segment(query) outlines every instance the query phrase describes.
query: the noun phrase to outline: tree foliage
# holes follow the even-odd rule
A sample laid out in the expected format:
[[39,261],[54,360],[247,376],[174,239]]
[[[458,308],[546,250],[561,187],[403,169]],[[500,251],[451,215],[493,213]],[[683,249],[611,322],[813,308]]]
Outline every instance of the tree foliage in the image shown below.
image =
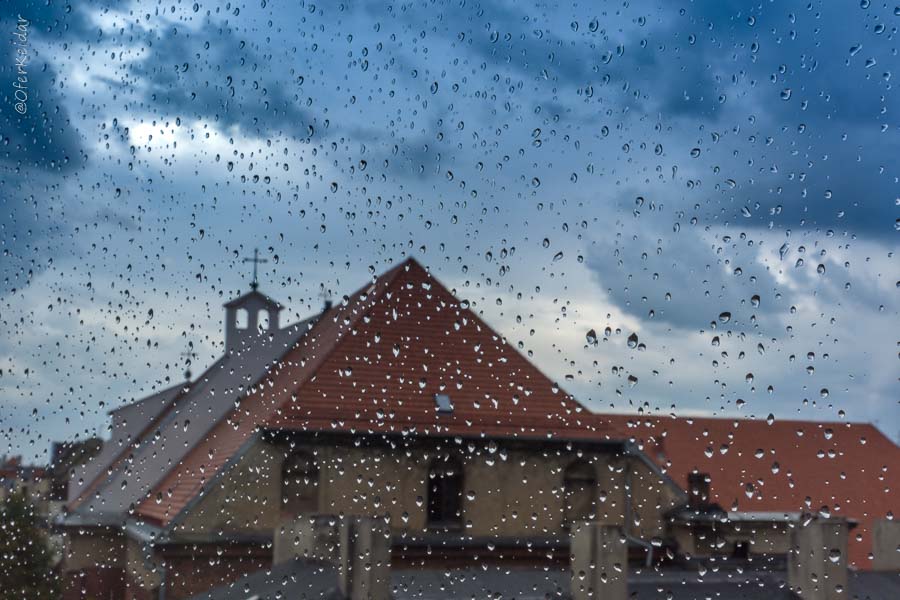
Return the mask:
[[0,502],[0,600],[43,599],[58,598],[58,576],[53,569],[53,553],[45,530],[40,527],[34,507],[21,491],[10,494],[4,501]]

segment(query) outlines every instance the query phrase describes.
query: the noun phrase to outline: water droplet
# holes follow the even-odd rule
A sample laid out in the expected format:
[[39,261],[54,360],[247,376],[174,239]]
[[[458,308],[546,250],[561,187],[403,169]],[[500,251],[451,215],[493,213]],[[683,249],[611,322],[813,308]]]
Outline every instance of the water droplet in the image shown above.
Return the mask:
[[638,337],[636,333],[632,333],[627,339],[627,346],[632,349],[636,348],[638,344]]

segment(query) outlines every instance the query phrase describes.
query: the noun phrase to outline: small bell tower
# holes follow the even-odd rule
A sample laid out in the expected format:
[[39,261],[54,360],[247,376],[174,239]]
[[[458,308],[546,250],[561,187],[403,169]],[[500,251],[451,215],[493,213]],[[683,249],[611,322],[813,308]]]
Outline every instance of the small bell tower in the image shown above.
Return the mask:
[[245,258],[244,262],[253,262],[253,279],[251,283],[251,291],[225,304],[225,337],[226,351],[239,351],[257,338],[279,330],[279,314],[283,307],[280,303],[258,291],[257,265],[268,261],[258,257],[258,251],[254,250],[254,258]]

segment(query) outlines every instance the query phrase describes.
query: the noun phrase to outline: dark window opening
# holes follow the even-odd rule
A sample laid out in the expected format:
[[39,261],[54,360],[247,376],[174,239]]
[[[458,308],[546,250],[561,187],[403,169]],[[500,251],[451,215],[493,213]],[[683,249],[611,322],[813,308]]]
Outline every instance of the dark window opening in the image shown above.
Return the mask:
[[462,521],[462,501],[463,479],[462,466],[456,459],[450,458],[437,459],[433,462],[429,471],[428,482],[427,520],[429,528],[456,528],[460,526]]
[[283,514],[293,516],[318,513],[318,469],[312,456],[303,452],[299,452],[289,455],[285,460],[282,467],[282,496],[281,508]]
[[577,461],[568,466],[564,474],[564,520],[567,525],[580,521],[594,520],[596,512],[595,500],[596,496],[596,476],[593,467],[585,461]]

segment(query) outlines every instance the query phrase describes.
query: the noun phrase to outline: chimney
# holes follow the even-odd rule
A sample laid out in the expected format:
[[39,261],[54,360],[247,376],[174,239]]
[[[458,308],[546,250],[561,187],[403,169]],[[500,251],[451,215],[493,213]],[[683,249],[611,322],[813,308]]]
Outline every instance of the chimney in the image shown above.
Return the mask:
[[791,549],[788,554],[788,581],[791,591],[803,600],[842,600],[848,597],[847,543],[849,526],[845,519],[803,516],[793,531]]
[[688,491],[689,495],[688,504],[690,508],[698,509],[709,506],[710,492],[710,479],[709,474],[695,471],[688,474]]
[[338,566],[339,588],[344,598],[351,600],[390,600],[390,561],[391,543],[389,531],[384,521],[368,517],[357,517],[342,520],[340,527],[340,561]]
[[572,573],[571,588],[571,596],[573,600],[625,600],[627,596],[627,541],[620,526],[593,522],[580,522],[572,525],[570,548],[570,561]]
[[301,516],[291,522],[277,526],[274,537],[273,565],[280,564],[296,558],[301,558],[309,561],[326,563],[332,562],[337,551],[339,530],[338,517],[334,516],[318,515],[314,516]]
[[273,566],[298,558],[335,567],[340,597],[349,600],[388,600],[390,596],[390,561],[391,543],[389,529],[383,520],[366,517],[341,517],[329,516],[301,516],[290,523],[279,526],[274,533]]
[[878,571],[900,571],[900,522],[895,518],[891,519],[883,518],[875,521],[872,532],[873,546],[873,556],[872,569]]

